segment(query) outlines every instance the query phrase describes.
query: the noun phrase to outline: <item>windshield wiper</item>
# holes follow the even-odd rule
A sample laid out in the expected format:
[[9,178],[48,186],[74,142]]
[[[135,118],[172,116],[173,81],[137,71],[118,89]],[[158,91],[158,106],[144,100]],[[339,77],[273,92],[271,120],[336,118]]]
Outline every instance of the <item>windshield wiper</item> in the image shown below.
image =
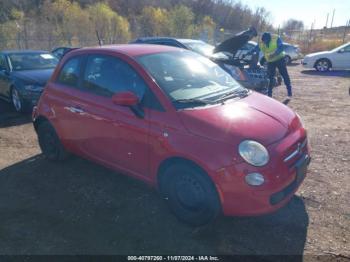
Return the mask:
[[213,103],[207,100],[192,98],[189,99],[178,99],[172,100],[173,102],[178,103],[184,104],[188,104],[203,105],[211,104]]
[[215,102],[222,101],[229,99],[238,97],[242,98],[247,96],[249,94],[249,90],[245,89],[243,89],[239,91],[232,91],[228,92],[221,96],[217,99],[216,98]]

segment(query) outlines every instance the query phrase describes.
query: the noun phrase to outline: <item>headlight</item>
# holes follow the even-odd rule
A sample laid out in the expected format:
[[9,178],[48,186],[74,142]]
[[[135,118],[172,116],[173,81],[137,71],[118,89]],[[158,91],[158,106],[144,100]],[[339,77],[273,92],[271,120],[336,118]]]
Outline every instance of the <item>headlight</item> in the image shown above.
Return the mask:
[[263,166],[267,164],[269,160],[269,155],[267,149],[261,144],[255,141],[251,140],[245,140],[239,144],[239,153],[242,158],[248,163],[254,166],[259,166],[257,167]]
[[224,66],[229,72],[234,79],[240,81],[245,81],[246,79],[240,68],[228,64],[224,64]]
[[38,91],[36,92],[41,91],[42,91],[44,87],[43,86],[35,85],[25,85],[24,88],[26,91],[33,91],[31,92],[35,91],[33,92]]
[[251,173],[247,175],[246,174],[245,179],[246,183],[252,186],[259,186],[263,184],[265,180],[263,175],[259,173]]

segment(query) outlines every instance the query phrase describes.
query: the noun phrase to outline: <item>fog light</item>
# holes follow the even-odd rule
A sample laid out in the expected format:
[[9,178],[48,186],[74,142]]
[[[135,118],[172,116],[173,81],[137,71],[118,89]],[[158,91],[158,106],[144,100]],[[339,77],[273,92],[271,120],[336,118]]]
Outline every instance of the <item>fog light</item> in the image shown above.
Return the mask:
[[248,185],[255,186],[259,186],[263,184],[264,182],[264,176],[262,174],[258,173],[251,173],[245,176],[245,180]]

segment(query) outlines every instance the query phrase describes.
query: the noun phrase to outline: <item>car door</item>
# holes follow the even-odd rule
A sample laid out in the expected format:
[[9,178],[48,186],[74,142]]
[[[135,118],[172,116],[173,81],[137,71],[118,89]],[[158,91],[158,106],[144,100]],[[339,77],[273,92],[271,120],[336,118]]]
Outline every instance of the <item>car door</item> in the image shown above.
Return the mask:
[[84,134],[82,130],[85,124],[81,122],[82,116],[81,118],[82,111],[79,107],[79,97],[83,95],[83,93],[80,89],[81,76],[82,67],[85,57],[83,56],[76,56],[66,61],[55,79],[47,84],[47,92],[44,91],[45,100],[50,108],[50,120],[63,143],[64,143],[68,150],[79,154],[79,143],[83,138]]
[[[90,158],[92,158],[111,166],[141,177],[147,176],[149,172],[149,160],[150,140],[149,136],[150,120],[150,114],[157,102],[147,103],[152,93],[138,72],[129,64],[124,60],[114,56],[102,54],[93,54],[88,56],[84,72],[82,76],[82,90],[84,93],[76,103],[82,111],[78,113],[84,126],[82,139],[79,144],[81,151]],[[130,91],[136,94],[142,103],[143,117],[138,116],[128,107],[117,105],[112,102],[112,95],[122,91]]]
[[6,57],[4,54],[0,54],[0,95],[3,96],[7,96],[10,83],[10,78],[9,69]]
[[342,69],[350,69],[350,45],[347,45],[338,53],[339,67]]

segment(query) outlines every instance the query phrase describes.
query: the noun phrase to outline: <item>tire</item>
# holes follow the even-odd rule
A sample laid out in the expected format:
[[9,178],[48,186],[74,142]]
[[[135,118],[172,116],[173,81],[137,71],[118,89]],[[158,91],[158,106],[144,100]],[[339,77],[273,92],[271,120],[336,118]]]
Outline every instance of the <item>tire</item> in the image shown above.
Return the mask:
[[214,185],[210,178],[200,169],[186,164],[177,164],[169,167],[161,174],[159,182],[159,187],[162,194],[168,201],[171,210],[180,221],[193,226],[201,226],[209,223],[215,220],[215,218],[221,213],[221,206],[218,194]]
[[286,64],[286,65],[290,65],[292,61],[291,57],[287,55],[286,57],[285,55],[285,59],[284,57]]
[[16,112],[21,113],[26,112],[26,109],[25,104],[18,91],[16,87],[12,87],[11,90],[11,101],[12,105],[14,108]]
[[42,152],[46,158],[52,161],[61,161],[65,159],[69,156],[69,154],[64,148],[52,125],[48,122],[46,121],[42,123],[40,123],[40,124],[37,131],[39,144],[40,147]]
[[326,72],[330,70],[331,66],[331,62],[327,59],[321,59],[317,61],[316,61],[315,65],[315,69],[319,72]]

